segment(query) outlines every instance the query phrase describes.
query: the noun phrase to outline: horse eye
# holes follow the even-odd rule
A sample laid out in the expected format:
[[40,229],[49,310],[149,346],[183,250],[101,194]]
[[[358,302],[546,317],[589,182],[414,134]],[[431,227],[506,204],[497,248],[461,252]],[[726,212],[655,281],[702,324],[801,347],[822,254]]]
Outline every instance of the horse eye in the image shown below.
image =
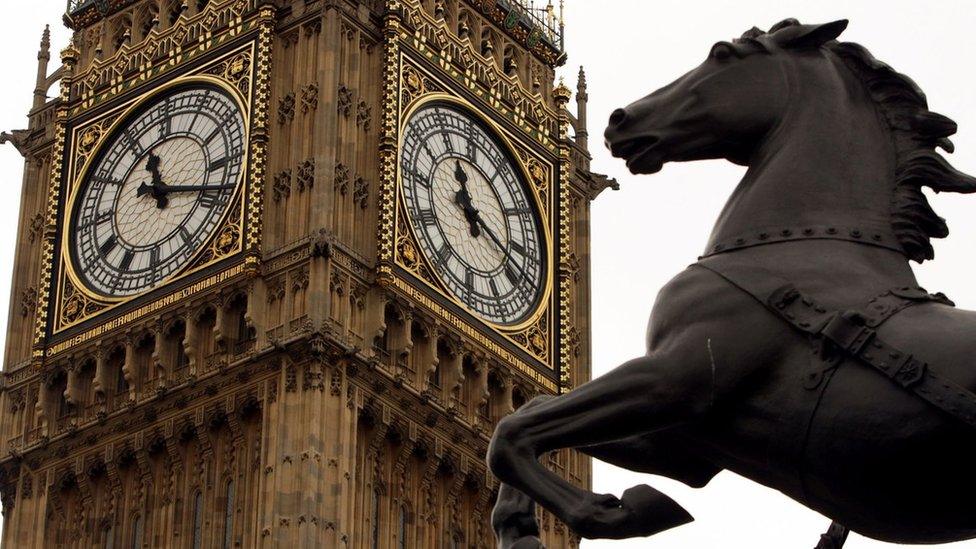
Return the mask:
[[709,55],[710,57],[720,61],[725,60],[735,55],[733,47],[727,42],[720,42],[714,45]]

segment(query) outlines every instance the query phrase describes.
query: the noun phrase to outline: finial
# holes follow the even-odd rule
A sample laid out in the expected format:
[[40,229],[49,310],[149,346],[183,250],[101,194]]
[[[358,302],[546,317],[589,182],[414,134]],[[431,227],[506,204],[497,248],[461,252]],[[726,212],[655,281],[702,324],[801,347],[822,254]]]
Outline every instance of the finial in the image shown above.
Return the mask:
[[579,95],[585,94],[587,87],[586,76],[585,71],[583,66],[581,65],[579,70],[578,77],[577,89]]
[[74,44],[70,44],[61,51],[61,59],[63,64],[71,66],[75,64],[80,56],[80,51]]
[[42,34],[41,49],[45,51],[49,51],[50,47],[50,26],[45,24],[45,28]]
[[559,83],[553,91],[554,97],[557,104],[562,109],[569,101],[572,95],[571,91],[565,84],[564,78],[560,77]]
[[494,53],[494,46],[491,39],[489,37],[484,43],[482,47],[482,53],[483,57],[492,57]]

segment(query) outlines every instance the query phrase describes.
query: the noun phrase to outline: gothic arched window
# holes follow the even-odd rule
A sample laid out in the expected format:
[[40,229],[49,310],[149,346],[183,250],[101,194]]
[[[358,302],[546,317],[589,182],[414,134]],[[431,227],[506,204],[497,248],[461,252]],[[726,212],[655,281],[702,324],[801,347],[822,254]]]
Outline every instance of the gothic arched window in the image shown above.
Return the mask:
[[401,505],[399,510],[398,525],[398,532],[397,536],[398,544],[398,549],[406,549],[407,545],[406,541],[407,531],[407,526],[406,522],[407,518],[407,510],[405,505]]
[[374,489],[371,493],[372,494],[371,513],[372,534],[371,538],[372,540],[371,547],[374,549],[378,549],[379,545],[379,540],[380,530],[379,526],[380,504],[380,496],[379,491]]
[[141,549],[143,537],[144,523],[142,515],[136,515],[134,523],[133,532],[133,538],[132,549]]
[[192,545],[193,549],[200,549],[202,546],[203,509],[202,492],[198,491],[194,495],[193,518]]
[[230,549],[233,545],[233,525],[234,511],[235,489],[235,484],[233,480],[228,480],[226,487],[226,502],[224,524],[224,541],[223,545],[224,549]]

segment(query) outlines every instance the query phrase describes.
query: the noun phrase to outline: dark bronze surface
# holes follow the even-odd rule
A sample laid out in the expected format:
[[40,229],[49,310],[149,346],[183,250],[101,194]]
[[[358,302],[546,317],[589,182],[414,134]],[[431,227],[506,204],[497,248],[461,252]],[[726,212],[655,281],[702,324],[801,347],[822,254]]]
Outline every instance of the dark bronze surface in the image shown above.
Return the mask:
[[538,463],[538,456],[558,448],[573,448],[622,468],[671,477],[700,488],[726,468],[778,491],[835,520],[819,547],[842,547],[849,529],[869,537],[894,543],[939,543],[976,538],[976,436],[976,369],[970,364],[976,352],[976,313],[957,309],[943,295],[921,291],[908,262],[934,258],[930,239],[948,236],[947,224],[929,206],[920,188],[967,193],[976,191],[976,180],[953,169],[935,149],[952,152],[953,121],[928,110],[922,90],[856,44],[838,41],[847,21],[808,26],[787,19],[766,32],[754,28],[735,41],[715,43],[707,59],[684,77],[611,115],[606,144],[636,174],[654,174],[667,162],[722,158],[750,168],[724,207],[700,262],[679,274],[660,291],[649,325],[646,354],[563,396],[535,399],[499,424],[487,455],[492,471],[503,482],[493,520],[500,548],[540,548],[534,510],[536,501],[585,538],[618,538],[648,536],[694,520],[678,503],[646,485],[632,488],[619,497],[594,494],[561,479]]

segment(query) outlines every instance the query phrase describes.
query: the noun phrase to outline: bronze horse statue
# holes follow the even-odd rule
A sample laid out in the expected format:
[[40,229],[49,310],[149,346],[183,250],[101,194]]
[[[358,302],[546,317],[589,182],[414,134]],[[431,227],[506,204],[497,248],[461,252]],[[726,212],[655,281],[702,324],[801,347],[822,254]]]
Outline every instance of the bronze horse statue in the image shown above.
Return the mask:
[[562,396],[537,398],[499,423],[486,458],[501,484],[492,522],[501,549],[541,547],[534,506],[537,501],[582,537],[616,539],[651,535],[694,520],[674,500],[644,484],[617,496],[592,494],[548,471],[537,459],[546,452],[569,447],[626,469],[667,476],[699,489],[724,468],[773,488],[836,521],[820,546],[842,546],[848,528],[873,539],[903,543],[939,543],[976,538],[976,313],[955,308],[945,296],[920,289],[908,262],[934,258],[930,239],[948,236],[947,223],[933,212],[920,188],[967,193],[976,191],[976,180],[953,169],[935,149],[951,152],[955,122],[928,110],[925,96],[914,82],[877,60],[862,46],[837,40],[847,21],[810,26],[786,19],[766,32],[754,28],[735,41],[715,43],[702,65],[650,95],[611,114],[606,144],[636,174],[655,174],[665,162],[721,158],[749,167],[716,223],[704,256],[661,289],[649,322],[645,354]]

